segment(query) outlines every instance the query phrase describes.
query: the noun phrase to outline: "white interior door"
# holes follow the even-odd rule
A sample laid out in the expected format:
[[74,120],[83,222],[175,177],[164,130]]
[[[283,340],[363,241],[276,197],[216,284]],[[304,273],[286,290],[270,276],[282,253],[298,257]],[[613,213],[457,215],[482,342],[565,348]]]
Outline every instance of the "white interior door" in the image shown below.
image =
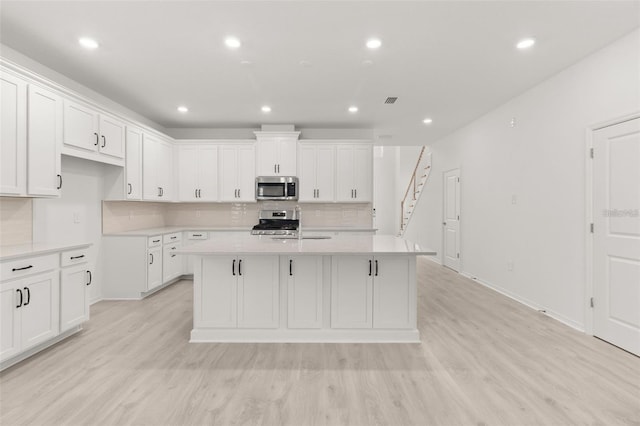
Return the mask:
[[454,169],[444,173],[444,190],[443,223],[444,230],[443,235],[443,265],[448,267],[456,271],[460,271],[460,169]]
[[593,192],[594,239],[593,268],[594,335],[635,354],[640,356],[640,146],[640,118],[594,131]]

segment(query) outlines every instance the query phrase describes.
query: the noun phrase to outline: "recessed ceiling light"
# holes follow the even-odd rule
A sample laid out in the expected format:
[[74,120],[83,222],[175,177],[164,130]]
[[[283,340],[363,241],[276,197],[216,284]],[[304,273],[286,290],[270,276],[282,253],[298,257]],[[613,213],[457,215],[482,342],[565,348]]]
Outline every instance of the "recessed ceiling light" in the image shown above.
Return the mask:
[[354,106],[350,106],[348,109],[349,112],[352,113],[356,113],[358,111],[358,107]]
[[428,125],[429,124],[430,124],[434,121],[430,118],[425,118],[423,121],[423,123]]
[[367,48],[372,49],[377,49],[381,47],[381,40],[380,40],[376,38],[372,38],[372,39],[367,40],[366,45]]
[[532,47],[535,43],[535,39],[533,38],[526,38],[519,41],[516,46],[519,49],[526,49]]
[[246,66],[251,66],[252,64],[252,62],[248,60],[242,60],[240,63],[241,65]]
[[95,49],[99,47],[99,45],[97,41],[91,38],[85,37],[81,37],[78,41],[81,46],[87,49]]
[[228,48],[232,49],[236,49],[240,47],[242,45],[241,44],[240,40],[235,37],[227,37],[225,40],[225,44]]
[[186,113],[190,110],[185,106],[179,106],[178,105],[177,110],[182,113]]
[[266,105],[264,106],[262,106],[261,110],[263,111],[261,112],[267,113],[271,112],[271,107]]

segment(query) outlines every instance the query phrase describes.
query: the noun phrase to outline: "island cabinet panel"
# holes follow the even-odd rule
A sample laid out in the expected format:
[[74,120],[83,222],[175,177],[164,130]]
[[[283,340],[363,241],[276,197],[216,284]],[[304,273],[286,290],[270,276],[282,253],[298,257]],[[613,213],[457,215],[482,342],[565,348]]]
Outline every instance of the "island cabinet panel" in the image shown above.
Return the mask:
[[238,328],[278,328],[279,322],[279,256],[240,256],[238,260],[237,276],[238,280]]
[[194,314],[194,328],[237,328],[237,278],[235,265],[237,261],[236,256],[199,257],[195,262],[196,274],[199,268],[201,279],[195,282],[194,290],[199,297],[195,297]]
[[323,287],[323,256],[283,256],[284,263],[280,263],[286,275],[287,293],[287,328],[318,329],[322,327],[322,315],[323,301],[322,297]]
[[412,272],[412,258],[405,256],[376,256],[374,260],[373,271],[374,278],[373,293],[374,307],[373,312],[373,328],[399,328],[404,329],[412,327],[412,318],[416,301],[415,296],[415,279],[411,280]]
[[373,285],[372,260],[370,256],[353,255],[355,256],[333,256],[332,263],[331,294],[331,328],[371,328],[373,323],[372,307]]

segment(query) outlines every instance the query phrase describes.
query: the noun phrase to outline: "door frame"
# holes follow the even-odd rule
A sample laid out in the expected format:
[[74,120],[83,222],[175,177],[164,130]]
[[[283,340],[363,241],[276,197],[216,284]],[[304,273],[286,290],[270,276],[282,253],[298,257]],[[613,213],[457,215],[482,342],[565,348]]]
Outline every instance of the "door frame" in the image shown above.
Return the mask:
[[458,247],[460,255],[459,262],[459,270],[457,271],[450,268],[449,269],[460,274],[463,272],[463,247],[461,235],[462,233],[462,220],[463,216],[462,211],[462,196],[461,192],[462,176],[462,167],[459,166],[442,171],[442,187],[443,191],[442,196],[441,223],[441,249],[440,264],[445,267],[445,226],[442,225],[445,221],[446,191],[446,181],[445,177],[447,173],[457,170],[458,171],[459,185],[459,202],[460,218],[458,221],[458,233],[459,247]]
[[594,176],[593,163],[591,156],[595,131],[639,118],[640,118],[640,111],[634,113],[600,122],[586,128],[585,133],[585,216],[585,280],[584,305],[585,309],[584,324],[584,329],[585,333],[593,336],[594,320],[593,309],[591,306],[591,300],[594,291],[593,282],[593,273],[594,261],[593,257],[594,243],[594,234],[591,232],[590,227],[594,220],[593,201]]

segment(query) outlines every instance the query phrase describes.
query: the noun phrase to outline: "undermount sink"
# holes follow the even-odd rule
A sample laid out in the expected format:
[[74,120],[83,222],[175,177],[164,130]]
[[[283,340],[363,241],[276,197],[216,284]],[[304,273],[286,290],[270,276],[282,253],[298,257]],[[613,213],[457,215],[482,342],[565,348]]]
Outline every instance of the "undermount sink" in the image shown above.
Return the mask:
[[[302,236],[301,240],[302,239],[313,239],[317,240],[324,239],[328,239],[333,238],[330,236]],[[273,239],[293,240],[295,240],[300,239],[296,236],[283,236],[281,237],[273,237]]]

